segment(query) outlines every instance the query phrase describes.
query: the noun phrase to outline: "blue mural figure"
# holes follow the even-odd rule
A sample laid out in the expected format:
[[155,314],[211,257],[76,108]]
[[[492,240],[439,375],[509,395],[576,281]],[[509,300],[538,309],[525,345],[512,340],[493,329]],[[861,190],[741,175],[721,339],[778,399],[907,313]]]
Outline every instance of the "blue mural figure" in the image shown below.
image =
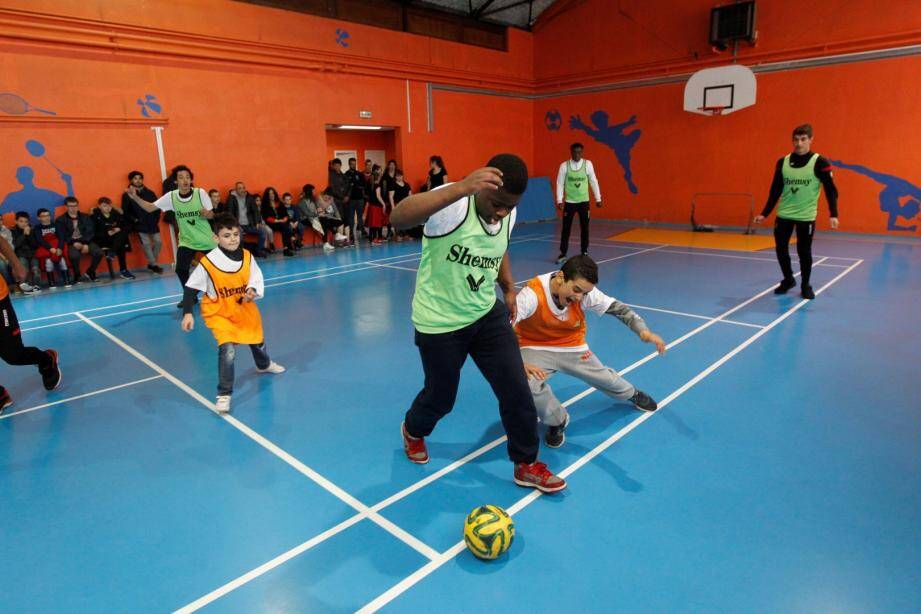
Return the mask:
[[39,188],[34,185],[34,170],[28,166],[20,166],[16,172],[16,180],[22,185],[22,189],[8,193],[0,204],[0,213],[13,213],[19,211],[27,211],[34,223],[37,219],[37,211],[41,208],[46,208],[54,214],[57,208],[63,205],[64,196],[73,196],[74,192],[72,182],[72,178],[69,174],[61,172],[60,176],[66,187],[66,194],[60,194],[48,189]]
[[158,115],[161,113],[162,109],[161,105],[156,100],[156,95],[146,94],[144,99],[137,99],[137,103],[141,108],[141,112],[144,117],[151,117],[151,112]]
[[545,125],[548,130],[553,131],[559,131],[562,124],[562,117],[559,111],[555,109],[551,109],[546,112],[545,117]]
[[349,46],[349,40],[350,34],[345,30],[340,28],[336,30],[336,40],[335,42],[345,48]]
[[[885,186],[879,194],[880,210],[888,215],[887,230],[912,232],[917,230],[917,225],[902,226],[897,223],[899,217],[910,220],[916,217],[921,209],[921,188],[904,179],[891,175],[874,171],[861,165],[847,163],[830,159],[829,162],[834,166],[864,175]],[[907,202],[902,202],[904,198],[908,198]]]
[[624,178],[631,193],[638,194],[638,189],[632,180],[632,172],[630,166],[631,151],[636,142],[640,137],[642,132],[639,128],[625,134],[624,130],[636,123],[636,115],[632,116],[625,122],[611,126],[609,126],[609,116],[605,111],[599,110],[592,113],[590,117],[594,128],[583,123],[579,115],[570,116],[570,129],[583,131],[596,141],[600,142],[613,150],[618,161],[624,172]]

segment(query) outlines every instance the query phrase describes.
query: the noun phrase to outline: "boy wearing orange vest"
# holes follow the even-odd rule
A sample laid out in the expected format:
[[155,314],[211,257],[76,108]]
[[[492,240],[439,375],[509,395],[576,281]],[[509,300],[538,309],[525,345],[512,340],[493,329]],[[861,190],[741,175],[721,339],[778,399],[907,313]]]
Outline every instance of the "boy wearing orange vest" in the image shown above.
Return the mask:
[[233,388],[235,348],[236,344],[246,344],[250,346],[258,372],[277,374],[285,371],[284,367],[272,361],[266,351],[260,313],[254,301],[264,296],[264,280],[260,269],[249,251],[241,247],[241,230],[238,221],[227,213],[214,217],[214,231],[218,246],[205,255],[186,283],[182,306],[184,314],[181,325],[183,331],[188,332],[194,328],[192,309],[198,292],[202,292],[201,309],[203,319],[214,335],[219,346],[219,379],[216,410],[221,413],[229,413]]
[[609,314],[618,318],[645,342],[655,344],[659,353],[663,354],[666,348],[663,340],[649,330],[642,318],[628,307],[597,289],[598,265],[586,254],[568,259],[560,271],[535,277],[518,293],[515,325],[526,373],[540,420],[549,427],[545,437],[547,445],[554,448],[560,447],[565,440],[565,430],[569,422],[569,415],[546,382],[558,371],[578,378],[614,398],[628,400],[642,411],[654,411],[658,406],[653,399],[623,378],[614,370],[606,366],[590,351],[585,338],[586,329],[585,312],[590,311],[600,315]]

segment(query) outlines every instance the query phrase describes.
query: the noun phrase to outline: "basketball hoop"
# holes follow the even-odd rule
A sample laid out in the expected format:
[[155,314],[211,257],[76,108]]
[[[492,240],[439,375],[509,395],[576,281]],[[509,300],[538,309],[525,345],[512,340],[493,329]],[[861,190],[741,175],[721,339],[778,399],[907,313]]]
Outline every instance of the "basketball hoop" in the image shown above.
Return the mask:
[[722,115],[725,108],[727,107],[723,106],[703,106],[698,108],[700,112],[714,116]]

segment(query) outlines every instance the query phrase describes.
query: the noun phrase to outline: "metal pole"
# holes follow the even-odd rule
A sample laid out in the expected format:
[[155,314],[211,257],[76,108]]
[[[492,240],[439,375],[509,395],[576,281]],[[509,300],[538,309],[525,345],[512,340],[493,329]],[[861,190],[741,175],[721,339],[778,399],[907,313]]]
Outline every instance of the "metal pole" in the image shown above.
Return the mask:
[[[155,134],[159,162],[161,174],[161,182],[166,180],[167,176],[164,150],[163,145],[162,134],[163,126],[152,126],[151,129]],[[173,257],[173,264],[175,267],[177,254],[177,248],[175,232],[172,225],[168,225],[171,242]]]

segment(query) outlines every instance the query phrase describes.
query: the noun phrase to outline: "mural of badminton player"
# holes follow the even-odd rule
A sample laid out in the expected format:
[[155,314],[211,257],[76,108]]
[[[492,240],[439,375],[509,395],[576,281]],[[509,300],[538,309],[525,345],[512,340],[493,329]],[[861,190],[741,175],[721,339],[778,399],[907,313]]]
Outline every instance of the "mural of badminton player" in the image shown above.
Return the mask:
[[637,120],[635,115],[625,122],[609,126],[609,116],[604,110],[598,110],[589,115],[594,127],[590,127],[584,123],[579,115],[570,116],[570,129],[583,131],[596,141],[605,145],[614,151],[616,157],[624,172],[624,178],[631,193],[638,194],[638,189],[632,179],[632,173],[630,165],[631,152],[633,147],[643,132],[639,129],[625,133],[624,130],[635,124]]
[[[16,171],[16,180],[23,188],[7,194],[0,203],[0,213],[11,213],[19,211],[27,211],[33,221],[37,220],[37,210],[45,208],[56,214],[56,209],[63,206],[65,197],[74,195],[72,177],[45,158],[48,163],[57,171],[66,188],[66,193],[61,194],[49,189],[36,187],[34,183],[35,172],[31,166],[19,166]],[[45,157],[45,147],[37,141],[31,140],[26,143],[26,150],[35,157]]]
[[917,217],[921,208],[921,188],[899,177],[875,171],[861,165],[847,163],[829,159],[830,164],[836,167],[852,171],[868,177],[884,186],[878,197],[881,211],[888,215],[887,230],[913,232],[917,230],[917,225],[903,226],[897,223],[899,217],[909,220]]

